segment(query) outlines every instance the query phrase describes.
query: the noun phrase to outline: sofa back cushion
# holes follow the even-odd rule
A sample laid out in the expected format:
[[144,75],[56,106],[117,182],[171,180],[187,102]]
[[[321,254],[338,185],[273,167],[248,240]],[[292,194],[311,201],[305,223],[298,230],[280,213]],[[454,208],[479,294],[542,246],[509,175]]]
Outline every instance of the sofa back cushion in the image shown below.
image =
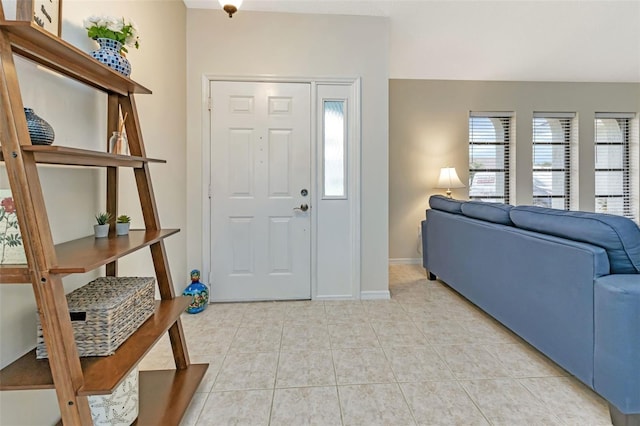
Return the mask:
[[440,195],[432,195],[429,199],[429,206],[433,209],[444,211],[451,213],[458,214],[462,214],[461,206],[466,202],[457,200]]
[[604,248],[609,258],[611,273],[620,274],[631,274],[640,273],[640,227],[629,219],[619,216],[595,213],[574,211],[568,211],[531,206],[516,206],[510,210],[510,218],[517,227],[569,239],[589,243]]
[[513,222],[511,221],[509,213],[513,206],[508,204],[474,201],[470,201],[461,205],[462,213],[466,216],[495,223],[512,226]]

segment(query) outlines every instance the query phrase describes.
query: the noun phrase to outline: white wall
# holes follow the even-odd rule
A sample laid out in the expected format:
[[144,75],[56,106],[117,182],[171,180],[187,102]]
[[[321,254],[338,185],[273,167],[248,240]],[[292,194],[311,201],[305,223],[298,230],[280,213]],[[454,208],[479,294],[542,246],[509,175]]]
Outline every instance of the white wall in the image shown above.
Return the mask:
[[[142,39],[140,51],[132,50],[128,56],[132,64],[132,78],[153,91],[154,95],[139,95],[136,99],[148,156],[170,160],[167,165],[151,165],[157,202],[163,227],[178,227],[184,231],[165,241],[176,290],[181,292],[188,280],[184,247],[186,243],[185,221],[186,199],[184,188],[186,184],[185,165],[186,104],[185,83],[185,7],[181,1],[161,2],[76,1],[64,0],[63,5],[63,39],[88,52],[98,46],[86,36],[86,32],[82,27],[82,19],[92,14],[120,14],[134,19],[140,27]],[[54,127],[56,134],[55,144],[92,149],[103,149],[106,145],[106,95],[80,84],[39,69],[33,63],[17,58],[18,71],[24,105],[31,107]],[[54,242],[61,242],[91,234],[95,214],[105,206],[104,170],[54,167],[41,167],[41,176]],[[0,368],[5,366],[34,347],[36,342],[35,307],[31,285],[0,285]],[[0,392],[0,425],[53,425],[60,418],[54,391]],[[130,214],[134,221],[133,227],[143,227],[132,170],[122,170],[121,177],[124,188],[120,192],[121,211]],[[128,257],[121,262],[120,275],[154,275],[148,250],[142,250],[141,254]],[[71,276],[64,280],[66,292],[85,283],[101,271]],[[8,188],[5,170],[0,171],[0,188]]]
[[398,79],[492,80],[527,81],[624,82],[640,82],[640,1],[603,0],[595,1],[544,1],[540,0],[508,1],[493,0],[473,1],[402,1],[394,1],[390,10],[390,77]]
[[202,230],[203,192],[202,163],[202,144],[209,141],[202,136],[204,98],[202,86],[203,75],[230,76],[331,77],[362,77],[362,224],[362,291],[386,291],[388,287],[388,158],[388,21],[383,18],[325,15],[311,15],[241,11],[230,20],[221,10],[189,9],[187,15],[188,158],[191,165],[187,171],[187,196],[189,200],[187,257],[192,262],[201,262],[203,241],[208,241]]

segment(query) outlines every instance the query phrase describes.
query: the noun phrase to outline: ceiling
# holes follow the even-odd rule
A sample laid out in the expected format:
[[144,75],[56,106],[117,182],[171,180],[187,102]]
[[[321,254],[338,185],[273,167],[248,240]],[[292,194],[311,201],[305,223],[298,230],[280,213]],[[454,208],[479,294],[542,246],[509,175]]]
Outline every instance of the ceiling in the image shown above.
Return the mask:
[[[239,10],[245,10],[271,12],[334,14],[372,16],[389,16],[391,8],[391,4],[395,1],[409,1],[407,0],[244,0]],[[183,0],[188,8],[213,9],[221,9],[218,0]]]
[[[243,11],[313,14],[354,15],[372,17],[371,21],[388,20],[389,77],[399,79],[488,80],[517,81],[640,82],[640,28],[637,23],[640,12],[640,0],[285,0],[244,0],[237,15],[239,21]],[[217,10],[224,17],[218,0],[182,0],[188,8]]]

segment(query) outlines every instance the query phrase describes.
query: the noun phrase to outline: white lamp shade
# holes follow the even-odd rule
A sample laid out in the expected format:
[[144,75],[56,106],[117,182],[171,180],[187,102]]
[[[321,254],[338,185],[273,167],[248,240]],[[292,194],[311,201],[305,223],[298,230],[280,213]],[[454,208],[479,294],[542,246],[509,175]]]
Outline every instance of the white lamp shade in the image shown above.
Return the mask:
[[462,183],[457,174],[455,168],[449,167],[441,168],[439,179],[436,188],[444,188],[448,189],[453,188],[462,188],[466,186]]

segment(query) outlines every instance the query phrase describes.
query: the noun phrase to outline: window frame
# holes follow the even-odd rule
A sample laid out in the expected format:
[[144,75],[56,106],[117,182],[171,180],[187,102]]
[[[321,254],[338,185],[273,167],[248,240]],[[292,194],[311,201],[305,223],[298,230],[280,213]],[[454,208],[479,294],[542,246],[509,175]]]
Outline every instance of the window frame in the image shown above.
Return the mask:
[[[513,196],[512,186],[513,182],[511,159],[513,148],[513,144],[515,133],[515,113],[506,111],[500,112],[470,111],[468,119],[468,132],[469,140],[468,144],[469,162],[468,173],[469,171],[469,194],[468,198],[471,200],[480,200],[492,202],[499,202],[510,204]],[[474,175],[479,172],[500,173],[504,173],[504,189],[502,194],[476,196],[471,194],[473,179]],[[503,168],[494,167],[476,168],[471,167],[471,151],[473,145],[503,147]],[[496,120],[502,125],[503,140],[499,142],[497,137],[495,141],[474,141],[472,120],[475,118],[485,118],[492,121],[497,135]]]
[[[534,180],[536,171],[543,171],[551,173],[564,173],[563,194],[535,195],[532,189],[532,205],[539,205],[535,200],[556,199],[564,199],[563,206],[563,210],[570,210],[575,203],[574,178],[577,174],[577,164],[574,151],[577,116],[576,112],[534,112],[532,119],[531,150],[532,148],[532,184],[535,186]],[[551,168],[542,170],[536,169],[535,162],[536,146],[559,146],[564,147],[563,168],[553,167],[553,161]],[[562,141],[554,140],[547,142],[536,142],[536,122],[537,119],[548,120],[553,119],[558,120],[561,127],[561,133]],[[552,202],[550,208],[554,208]]]
[[[594,119],[594,154],[597,158],[597,151],[599,146],[618,146],[622,147],[622,168],[616,168],[611,167],[603,168],[598,168],[594,158],[594,175],[597,177],[598,172],[622,172],[622,182],[621,195],[609,194],[600,194],[596,193],[597,185],[594,188],[594,201],[596,206],[599,198],[621,198],[623,203],[623,210],[621,216],[626,217],[631,219],[635,219],[635,207],[633,202],[632,185],[632,129],[635,114],[631,113],[596,113]],[[607,142],[599,142],[597,120],[616,120],[621,131],[623,140],[619,142],[605,141]],[[606,212],[610,214],[619,214],[617,213],[612,213]]]

